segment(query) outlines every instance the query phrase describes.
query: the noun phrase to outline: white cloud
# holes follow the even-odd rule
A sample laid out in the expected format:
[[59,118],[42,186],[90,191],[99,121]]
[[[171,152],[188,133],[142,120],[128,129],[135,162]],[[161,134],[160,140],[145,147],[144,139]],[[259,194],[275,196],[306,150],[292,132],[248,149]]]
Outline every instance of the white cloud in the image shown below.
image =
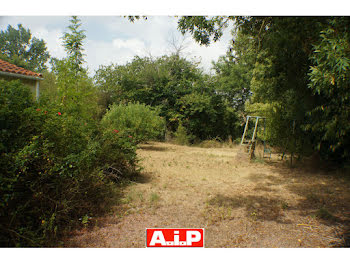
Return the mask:
[[[94,16],[88,16],[86,17],[80,17],[82,21],[82,28],[86,30],[87,37],[84,48],[85,48],[86,60],[91,74],[98,69],[99,65],[107,65],[112,63],[116,63],[120,65],[132,60],[135,55],[141,56],[147,56],[151,55],[155,57],[171,53],[172,49],[169,40],[173,38],[182,40],[182,35],[177,29],[177,18],[166,16],[151,16],[146,20],[141,19],[132,23],[125,18],[116,16],[106,16],[102,17]],[[69,16],[51,17],[42,16],[34,17],[27,17],[3,17],[0,21],[0,30],[6,29],[8,24],[15,26],[19,23],[22,23],[24,27],[29,28],[35,37],[44,39],[47,44],[48,50],[53,57],[63,58],[66,55],[60,39],[69,23]],[[211,67],[211,61],[216,60],[220,56],[225,54],[231,36],[229,30],[226,30],[221,40],[216,43],[212,43],[209,47],[201,46],[193,40],[190,36],[186,39],[187,47],[184,51],[183,55],[189,59],[194,57],[201,58],[201,65],[207,73]]]
[[[147,20],[139,20],[131,24],[127,19],[118,17],[104,17],[99,20],[95,17],[95,22],[102,21],[112,36],[122,36],[118,38],[114,38],[111,42],[100,42],[90,41],[90,50],[94,50],[95,54],[99,58],[94,58],[94,62],[89,58],[90,69],[97,69],[100,64],[106,65],[112,63],[123,64],[131,60],[136,55],[143,56],[147,56],[151,55],[155,57],[170,54],[173,50],[169,42],[172,38],[176,39],[180,43],[183,38],[182,34],[177,30],[177,21],[175,18],[166,16],[149,17]],[[230,30],[228,28],[219,42],[213,43],[209,46],[201,46],[193,40],[191,36],[187,36],[185,40],[185,47],[183,54],[186,58],[191,59],[195,58],[196,61],[200,60],[202,66],[207,73],[212,66],[211,62],[218,59],[218,57],[225,54],[228,45],[231,38]],[[88,56],[91,56],[91,52],[88,52]]]
[[114,39],[112,42],[113,47],[117,48],[118,49],[128,49],[132,50],[136,53],[141,54],[145,49],[145,44],[141,40],[134,38],[125,40],[121,39]]
[[108,65],[114,63],[121,65],[125,64],[131,60],[136,55],[143,55],[142,49],[145,47],[142,41],[136,39],[126,40],[116,39],[110,42],[102,41],[93,41],[91,40],[87,42],[86,51],[86,58],[90,74],[93,74],[95,70],[97,70],[100,65]]
[[216,61],[219,57],[225,55],[229,44],[231,42],[232,38],[231,34],[229,29],[226,29],[220,41],[213,43],[212,43],[208,46],[201,46],[197,43],[191,38],[190,40],[190,44],[188,48],[188,53],[193,57],[200,57],[201,59],[201,65],[207,73],[208,72],[209,72],[212,66],[212,61]]
[[62,58],[66,55],[64,48],[61,43],[63,43],[61,38],[63,34],[62,30],[60,29],[54,29],[49,31],[49,30],[44,27],[40,27],[33,30],[32,31],[32,36],[40,39],[44,39],[47,45],[47,48],[52,57],[61,58]]

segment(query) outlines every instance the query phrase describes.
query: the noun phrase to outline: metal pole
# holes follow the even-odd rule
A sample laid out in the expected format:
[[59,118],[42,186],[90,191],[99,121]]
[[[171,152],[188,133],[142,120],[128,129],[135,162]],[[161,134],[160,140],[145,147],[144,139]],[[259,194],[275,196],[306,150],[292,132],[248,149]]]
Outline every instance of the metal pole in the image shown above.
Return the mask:
[[40,80],[36,80],[36,100],[38,103],[40,96],[39,81]]
[[257,127],[258,125],[259,117],[256,117],[256,121],[254,130],[251,142],[251,146],[249,150],[250,158],[251,159],[253,158],[255,149],[255,140]]
[[254,130],[252,138],[252,144],[255,140],[257,127],[258,125],[259,117],[256,117],[256,121]]
[[245,136],[248,126],[248,124],[250,116],[247,116],[247,119],[244,131],[241,142],[241,146],[243,144]]

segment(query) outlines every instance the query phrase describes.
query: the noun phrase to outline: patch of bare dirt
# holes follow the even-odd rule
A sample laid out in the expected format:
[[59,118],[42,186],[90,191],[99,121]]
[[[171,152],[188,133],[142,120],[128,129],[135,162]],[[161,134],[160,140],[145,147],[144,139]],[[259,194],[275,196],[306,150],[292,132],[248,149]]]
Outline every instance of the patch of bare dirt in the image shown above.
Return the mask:
[[144,167],[142,179],[126,188],[123,198],[112,214],[100,219],[92,229],[86,229],[78,232],[65,242],[65,246],[72,247],[145,247],[145,228],[205,228],[205,247],[328,247],[349,245],[350,199],[350,183],[344,177],[318,172],[307,172],[302,169],[291,169],[275,160],[267,161],[248,161],[239,146],[232,148],[202,148],[181,146],[156,142],[142,146],[138,153]]

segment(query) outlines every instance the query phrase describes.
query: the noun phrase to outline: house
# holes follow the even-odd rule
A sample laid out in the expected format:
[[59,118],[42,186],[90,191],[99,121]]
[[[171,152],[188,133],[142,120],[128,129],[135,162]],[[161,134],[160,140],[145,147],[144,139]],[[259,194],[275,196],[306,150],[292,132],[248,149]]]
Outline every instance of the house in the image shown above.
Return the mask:
[[0,79],[10,80],[14,80],[19,79],[24,84],[28,86],[29,86],[32,91],[36,96],[36,100],[39,100],[40,93],[39,84],[40,81],[43,80],[42,74],[31,71],[15,65],[0,59]]

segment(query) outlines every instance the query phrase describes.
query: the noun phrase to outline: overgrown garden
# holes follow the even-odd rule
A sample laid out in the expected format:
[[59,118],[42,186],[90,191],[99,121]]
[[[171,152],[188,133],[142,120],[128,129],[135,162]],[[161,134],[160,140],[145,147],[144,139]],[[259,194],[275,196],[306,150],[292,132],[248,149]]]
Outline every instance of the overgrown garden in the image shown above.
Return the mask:
[[[349,165],[350,130],[349,87],[350,48],[349,17],[343,17],[192,17],[180,17],[178,26],[182,33],[189,32],[200,44],[207,45],[221,37],[223,28],[233,23],[232,35],[233,41],[226,54],[212,64],[215,74],[204,73],[197,62],[186,59],[177,52],[159,57],[135,57],[127,64],[102,65],[91,78],[85,65],[84,42],[86,36],[77,17],[72,17],[70,26],[62,37],[66,53],[65,59],[50,58],[50,67],[46,66],[50,57],[43,40],[31,39],[31,31],[21,26],[16,29],[12,27],[0,32],[0,58],[28,69],[43,71],[44,79],[41,86],[42,94],[39,102],[35,102],[29,88],[17,81],[0,80],[0,158],[0,246],[53,246],[59,236],[79,226],[87,225],[92,218],[108,210],[121,182],[136,177],[139,168],[136,150],[139,144],[152,140],[172,140],[180,144],[195,145],[205,140],[239,140],[242,134],[244,121],[247,115],[257,115],[267,117],[266,133],[258,135],[276,149],[296,153],[300,159],[317,154],[323,161],[335,163],[337,168]],[[17,39],[20,45],[11,45],[11,39]]]

